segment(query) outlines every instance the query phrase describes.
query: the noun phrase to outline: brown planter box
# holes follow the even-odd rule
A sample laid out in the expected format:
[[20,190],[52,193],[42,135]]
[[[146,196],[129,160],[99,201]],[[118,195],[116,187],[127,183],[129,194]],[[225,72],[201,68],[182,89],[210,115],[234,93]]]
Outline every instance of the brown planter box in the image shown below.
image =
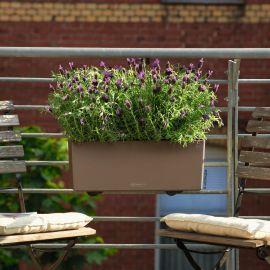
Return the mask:
[[82,143],[78,143],[70,142],[69,146],[70,150],[70,163],[72,171],[73,181],[73,188],[78,191],[87,191],[91,192],[100,191],[169,191],[194,190],[201,190],[203,181],[203,167],[205,143],[201,142],[191,144],[184,148],[177,144],[173,144],[165,141],[158,142],[134,141],[130,142],[102,143],[98,142]]

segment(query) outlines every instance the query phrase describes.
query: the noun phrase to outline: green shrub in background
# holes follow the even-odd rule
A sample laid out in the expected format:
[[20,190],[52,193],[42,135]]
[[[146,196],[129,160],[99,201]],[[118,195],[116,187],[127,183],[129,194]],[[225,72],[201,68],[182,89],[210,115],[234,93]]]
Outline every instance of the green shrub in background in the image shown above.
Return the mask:
[[[95,215],[95,209],[96,201],[100,199],[100,196],[90,197],[85,193],[78,194],[58,194],[54,195],[44,194],[25,194],[26,212],[52,213],[53,212],[65,212],[72,211],[81,212],[91,216]],[[59,139],[49,138],[27,138],[22,140],[25,153],[25,160],[67,160],[68,156],[67,145],[67,140],[63,138]],[[64,184],[59,178],[64,167],[40,166],[32,166],[28,168],[27,173],[21,174],[22,183],[24,188],[64,188]],[[59,268],[67,270],[81,269],[92,264],[100,264],[109,256],[115,253],[114,249],[97,250],[87,251],[72,250],[70,254],[65,261]],[[0,249],[0,270],[18,269],[18,265],[21,260],[31,264],[30,258],[27,254],[26,250],[20,249]],[[1,194],[0,199],[0,212],[20,212],[19,204],[17,198],[14,194]],[[16,187],[16,180],[14,174],[7,174],[5,175],[0,175],[1,188]],[[102,238],[98,236],[81,238],[81,243],[103,243]],[[44,263],[50,263],[56,258],[57,254],[46,253],[42,258]],[[41,132],[40,127],[30,127],[21,129],[22,132]]]
[[216,123],[221,126],[221,121],[218,111],[215,107],[218,84],[211,87],[208,81],[213,72],[209,70],[203,73],[203,59],[200,60],[197,66],[191,64],[187,67],[173,65],[168,62],[166,68],[162,70],[157,59],[149,66],[141,59],[127,59],[129,66],[110,68],[102,61],[99,67],[90,67],[74,68],[73,63],[69,63],[70,67],[65,70],[60,64],[59,72],[52,74],[57,83],[55,87],[51,85],[53,91],[49,97],[50,110],[69,139],[79,142],[96,141],[121,141],[126,140],[153,141],[166,140],[184,145],[193,141],[206,139],[206,132]]

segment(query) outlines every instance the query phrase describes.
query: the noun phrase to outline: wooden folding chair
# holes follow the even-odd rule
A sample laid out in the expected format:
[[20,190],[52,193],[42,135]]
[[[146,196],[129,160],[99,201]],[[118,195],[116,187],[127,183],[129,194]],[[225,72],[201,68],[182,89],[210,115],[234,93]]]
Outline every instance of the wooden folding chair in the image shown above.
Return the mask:
[[[48,252],[63,251],[62,255],[48,268],[51,270],[56,269],[65,258],[70,250],[74,245],[78,237],[85,236],[90,236],[96,233],[94,229],[86,227],[80,229],[37,233],[28,234],[10,235],[0,236],[0,247],[19,245],[24,245],[28,246],[30,255],[35,265],[38,269],[42,269],[42,265],[40,259],[40,252]],[[0,144],[1,142],[0,150],[0,173],[15,173],[16,175],[18,192],[21,212],[26,212],[21,180],[20,179],[20,173],[26,172],[26,166],[25,161],[21,160],[24,155],[23,146],[17,144],[21,139],[21,133],[13,131],[13,127],[19,126],[19,122],[18,115],[10,114],[14,109],[13,103],[10,101],[2,101],[0,104],[0,110],[3,114],[0,117]],[[43,249],[45,250],[38,249],[33,247],[32,244],[37,243],[50,241],[54,241],[56,240],[68,240],[67,245],[63,248]]]
[[[255,135],[262,133],[270,133],[270,109],[257,108],[252,114],[253,120],[249,121],[246,130],[252,134],[252,136],[244,137],[242,143],[237,171],[237,175],[239,179],[238,195],[235,208],[235,216],[238,216],[245,190],[246,184],[248,179],[265,180],[270,180],[270,137],[257,136]],[[177,230],[165,229],[158,232],[160,236],[169,237],[174,239],[179,249],[183,251],[191,266],[196,270],[202,270],[202,269],[193,258],[191,254],[192,253],[210,254],[212,252],[200,252],[188,249],[185,242],[193,242],[221,246],[225,248],[221,251],[215,252],[222,254],[213,268],[215,270],[220,269],[226,261],[228,254],[231,248],[244,248],[253,249],[256,251],[258,258],[263,260],[270,264],[270,256],[267,252],[267,249],[270,245],[270,241],[258,240],[252,240],[230,237],[225,237],[213,235],[179,231]]]

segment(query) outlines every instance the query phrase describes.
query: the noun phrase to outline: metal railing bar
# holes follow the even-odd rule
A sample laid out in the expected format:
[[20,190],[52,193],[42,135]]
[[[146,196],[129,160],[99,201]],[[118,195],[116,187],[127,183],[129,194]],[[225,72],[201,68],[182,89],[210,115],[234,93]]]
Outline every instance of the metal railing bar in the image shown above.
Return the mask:
[[96,58],[105,57],[144,57],[151,58],[155,57],[166,58],[170,57],[195,58],[199,58],[203,57],[208,58],[215,58],[224,59],[235,58],[239,59],[243,58],[248,59],[261,59],[270,58],[270,48],[99,48],[95,47],[89,48],[47,47],[0,47],[0,57],[98,57]]
[[[21,133],[21,135],[23,138],[27,138],[44,137],[65,137],[63,133]],[[225,134],[210,134],[206,136],[208,137],[206,138],[211,139],[222,139],[222,140],[227,138],[227,135]]]
[[240,218],[249,219],[259,219],[266,220],[270,220],[270,216],[239,216]]
[[24,138],[28,138],[43,137],[65,137],[63,133],[21,133],[21,136]]
[[[61,193],[65,194],[78,193],[83,193],[81,192],[75,191],[72,189],[56,189],[36,188],[24,188],[23,191],[26,194],[61,194]],[[183,191],[178,193],[179,195],[186,194],[209,194],[207,195],[216,194],[227,194],[227,190],[200,190],[196,191]],[[142,193],[149,194],[154,194],[158,193],[155,191],[107,191],[102,193],[103,194],[144,194]],[[0,194],[16,194],[18,193],[18,189],[14,188],[9,188],[7,189],[0,189]],[[163,194],[166,192],[158,191],[159,194]]]
[[[0,82],[31,82],[48,83],[53,83],[55,80],[53,78],[49,78],[31,77],[0,77]],[[207,81],[211,84],[227,84],[227,80],[217,79],[212,79]],[[203,82],[201,79],[200,82]]]
[[[50,161],[32,160],[27,160],[25,162],[27,166],[55,166],[68,165],[69,163],[69,161]],[[227,166],[227,162],[219,161],[205,161],[204,164],[207,167],[225,167]]]
[[[48,108],[49,105],[14,105],[15,110],[16,109],[23,110],[33,110],[44,109]],[[218,109],[223,112],[226,112],[227,110],[227,108],[225,107],[215,107]]]
[[[0,82],[26,82],[49,83],[53,83],[54,81],[54,79],[49,77],[45,78],[37,77],[0,77]],[[270,84],[270,79],[239,79],[239,84]],[[228,80],[218,79],[213,79],[208,81],[211,84],[227,84],[228,82]]]
[[[73,249],[102,249],[107,248],[126,249],[178,249],[176,245],[174,244],[77,244],[75,245],[74,245]],[[201,250],[207,250],[211,251],[221,250],[225,249],[219,246],[218,246],[203,244],[187,244],[186,246],[190,248]],[[38,248],[44,249],[49,248],[62,248],[66,246],[66,244],[34,244],[31,246]],[[27,247],[23,246],[17,245],[19,246],[15,246],[3,247],[8,249],[21,248],[25,248]]]
[[257,193],[266,194],[270,194],[270,188],[245,188],[245,192],[248,193]]
[[[270,134],[257,134],[256,137],[261,137],[270,138]],[[238,135],[239,138],[244,137],[248,137],[253,135],[251,134],[238,134]]]

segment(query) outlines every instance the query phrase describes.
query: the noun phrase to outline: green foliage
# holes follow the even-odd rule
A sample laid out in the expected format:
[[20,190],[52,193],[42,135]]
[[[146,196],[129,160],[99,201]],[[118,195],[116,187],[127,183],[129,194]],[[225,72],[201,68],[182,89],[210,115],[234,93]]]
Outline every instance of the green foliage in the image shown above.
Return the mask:
[[[47,213],[75,211],[84,213],[90,216],[95,215],[95,205],[96,201],[101,199],[101,196],[90,197],[85,193],[83,194],[59,194],[55,195],[41,194],[25,194],[26,211],[31,212]],[[67,145],[67,140],[62,138],[61,139],[45,138],[27,138],[22,141],[25,153],[25,160],[67,160],[68,156]],[[48,166],[30,166],[26,174],[21,174],[22,183],[24,188],[28,187],[35,188],[64,188],[64,182],[59,179],[64,168]],[[94,252],[90,251],[84,252],[77,250],[73,250],[66,260],[58,269],[73,270],[82,269],[83,266],[95,263],[99,264],[103,261],[110,255],[115,254],[115,249],[108,250],[98,250]],[[31,262],[25,250],[19,249],[0,249],[0,269],[6,270],[11,269],[18,269],[18,263],[21,261]],[[0,212],[20,212],[19,204],[15,195],[4,194],[0,196]],[[0,175],[1,187],[16,187],[16,180],[13,174]],[[90,238],[81,238],[81,243],[103,243],[102,237],[97,236]],[[42,257],[42,261],[46,264],[51,262],[56,259],[57,254],[46,254]],[[22,132],[41,132],[40,128],[36,127],[30,127],[21,129]],[[89,261],[89,257],[94,258]]]
[[51,85],[54,91],[49,96],[50,110],[66,134],[68,138],[78,142],[95,141],[148,140],[158,141],[166,140],[184,145],[193,141],[206,139],[205,133],[216,123],[221,126],[221,120],[217,109],[215,108],[217,85],[212,89],[207,79],[212,75],[212,70],[202,75],[202,58],[196,70],[192,64],[187,68],[172,65],[168,62],[164,71],[162,71],[157,58],[150,68],[146,65],[143,59],[128,59],[129,68],[106,68],[105,63],[101,62],[101,68],[93,67],[74,68],[72,62],[69,69],[65,71],[61,65],[58,73],[52,74],[57,83],[55,88]]

